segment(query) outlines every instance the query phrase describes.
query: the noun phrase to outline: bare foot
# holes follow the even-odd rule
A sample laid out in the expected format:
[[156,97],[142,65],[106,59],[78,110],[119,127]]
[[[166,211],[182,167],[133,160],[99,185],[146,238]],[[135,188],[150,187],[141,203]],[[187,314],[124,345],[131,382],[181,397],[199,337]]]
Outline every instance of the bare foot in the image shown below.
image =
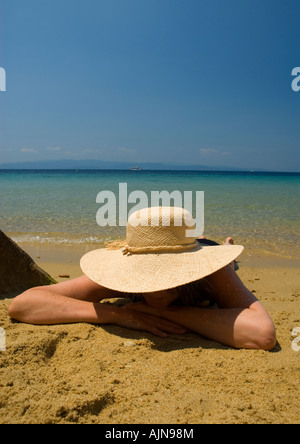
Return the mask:
[[[224,245],[234,245],[234,239],[233,241],[232,237],[228,237],[225,242]],[[237,271],[239,268],[238,263],[235,261],[234,261],[230,264],[234,270]]]
[[[232,237],[227,237],[225,242],[224,245],[233,245],[234,243],[234,241]],[[206,236],[202,235],[201,237],[200,235],[198,239],[202,239],[202,240],[206,239]]]

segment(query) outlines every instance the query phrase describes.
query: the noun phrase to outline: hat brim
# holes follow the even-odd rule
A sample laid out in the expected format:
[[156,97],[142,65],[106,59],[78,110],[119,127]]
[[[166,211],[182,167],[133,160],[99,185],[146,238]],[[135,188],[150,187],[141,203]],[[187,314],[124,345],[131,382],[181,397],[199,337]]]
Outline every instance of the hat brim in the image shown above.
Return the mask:
[[194,250],[180,253],[138,254],[124,255],[121,250],[113,250],[101,249],[90,251],[81,258],[80,265],[82,270],[87,277],[98,284],[109,289],[121,292],[132,293],[147,293],[165,290],[173,288],[193,282],[203,278],[223,268],[237,258],[242,252],[245,247],[237,245],[203,246],[199,245]]

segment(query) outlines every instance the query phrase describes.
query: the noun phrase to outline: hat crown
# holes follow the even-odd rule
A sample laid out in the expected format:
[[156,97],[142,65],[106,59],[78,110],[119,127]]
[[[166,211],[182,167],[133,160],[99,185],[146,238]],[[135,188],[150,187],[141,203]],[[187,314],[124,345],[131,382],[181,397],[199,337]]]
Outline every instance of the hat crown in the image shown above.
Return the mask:
[[190,212],[182,208],[172,207],[153,207],[139,210],[131,214],[127,223],[127,243],[129,247],[135,247],[139,248],[148,247],[156,247],[173,246],[190,244],[196,240],[187,236],[186,231],[194,229],[195,225],[194,221]]

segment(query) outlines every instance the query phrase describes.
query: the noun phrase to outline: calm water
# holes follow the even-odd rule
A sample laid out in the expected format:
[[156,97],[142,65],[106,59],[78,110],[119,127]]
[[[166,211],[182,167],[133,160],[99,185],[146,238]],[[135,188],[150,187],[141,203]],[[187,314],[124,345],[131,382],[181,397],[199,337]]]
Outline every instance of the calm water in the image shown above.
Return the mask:
[[[273,253],[286,257],[300,257],[300,211],[299,207],[300,187],[300,174],[258,173],[243,173],[156,171],[134,171],[46,170],[1,170],[0,175],[0,229],[19,243],[44,243],[77,244],[84,243],[93,244],[97,247],[109,239],[125,235],[125,227],[110,227],[100,228],[96,222],[96,214],[101,205],[96,202],[96,196],[101,191],[108,190],[114,192],[118,200],[119,183],[128,183],[128,194],[137,189],[146,192],[151,205],[151,191],[192,191],[194,196],[197,191],[204,191],[205,201],[205,236],[221,241],[228,235],[234,236],[236,243],[244,244],[249,251]],[[134,204],[128,204],[128,209],[132,208]]]

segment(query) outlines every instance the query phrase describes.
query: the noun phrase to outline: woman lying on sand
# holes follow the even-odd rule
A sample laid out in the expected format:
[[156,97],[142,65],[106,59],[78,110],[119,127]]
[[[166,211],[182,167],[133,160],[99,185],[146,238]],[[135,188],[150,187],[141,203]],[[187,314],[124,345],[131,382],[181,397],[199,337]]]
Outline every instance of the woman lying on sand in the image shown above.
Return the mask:
[[[37,287],[26,291],[14,299],[9,308],[9,315],[16,320],[33,324],[54,324],[84,322],[102,324],[113,324],[132,329],[146,331],[161,337],[167,337],[168,333],[179,334],[194,332],[207,338],[232,347],[270,350],[274,348],[276,342],[275,327],[268,313],[259,301],[243,284],[234,270],[232,263],[242,253],[243,247],[233,244],[232,238],[228,238],[223,246],[201,246],[196,239],[186,236],[191,227],[192,216],[186,211],[180,208],[157,207],[136,212],[128,220],[126,245],[121,250],[120,245],[109,246],[105,249],[90,251],[81,260],[81,267],[85,275],[69,281],[49,286]],[[100,302],[105,299],[130,297],[131,302],[121,306]],[[151,224],[152,220],[158,220],[157,224]]]

